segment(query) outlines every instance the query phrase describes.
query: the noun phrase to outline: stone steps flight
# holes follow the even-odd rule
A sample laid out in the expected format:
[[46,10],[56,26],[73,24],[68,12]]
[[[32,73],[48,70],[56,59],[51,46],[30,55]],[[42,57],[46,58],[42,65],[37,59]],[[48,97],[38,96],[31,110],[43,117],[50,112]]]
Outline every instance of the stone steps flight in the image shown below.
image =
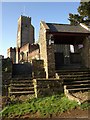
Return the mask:
[[88,69],[84,68],[86,69],[81,69],[69,70],[71,69],[67,70],[61,70],[57,71],[58,75],[62,80],[63,78],[63,85],[67,87],[66,88],[69,92],[73,93],[79,91],[86,91],[90,90],[90,69]]
[[23,77],[18,78],[20,77],[16,78],[17,77],[13,78],[12,79],[10,86],[10,91],[9,92],[10,96],[13,95],[17,96],[24,95],[35,95],[33,82],[31,78],[21,78]]

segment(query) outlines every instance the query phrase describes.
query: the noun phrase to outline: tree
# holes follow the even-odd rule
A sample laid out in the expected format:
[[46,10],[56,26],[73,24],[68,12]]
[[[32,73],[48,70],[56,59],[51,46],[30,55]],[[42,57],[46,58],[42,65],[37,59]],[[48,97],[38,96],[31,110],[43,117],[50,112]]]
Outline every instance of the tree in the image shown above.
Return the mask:
[[70,13],[69,16],[69,20],[72,25],[76,25],[82,22],[83,22],[83,17],[78,15],[79,14],[74,14]]
[[80,15],[82,15],[84,19],[89,19],[90,17],[90,1],[88,2],[80,2],[80,6],[78,7],[78,11]]
[[69,19],[70,23],[75,25],[79,23],[84,23],[89,24],[90,22],[90,0],[87,2],[80,2],[80,5],[77,10],[78,12],[78,14],[71,14],[70,12],[69,16]]

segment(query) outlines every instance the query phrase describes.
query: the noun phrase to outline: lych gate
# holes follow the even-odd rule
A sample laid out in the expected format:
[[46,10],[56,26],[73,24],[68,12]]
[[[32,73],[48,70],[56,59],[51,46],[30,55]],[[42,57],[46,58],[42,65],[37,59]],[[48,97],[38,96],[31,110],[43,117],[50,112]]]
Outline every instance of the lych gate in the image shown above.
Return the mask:
[[54,48],[55,64],[55,70],[61,69],[65,67],[67,68],[68,66],[69,68],[72,67],[76,68],[81,67],[85,67],[84,61],[83,60],[85,56],[83,52],[84,46],[84,41],[87,36],[87,34],[83,34],[73,33],[69,34],[71,33],[64,34],[66,33],[54,33],[53,36],[54,44]]
[[[90,34],[90,29],[86,26],[82,24],[78,25],[61,24],[51,23],[45,23],[43,20],[40,25],[40,36],[39,40],[40,46],[40,55],[41,59],[44,59],[44,64],[47,77],[51,77],[54,76],[57,70],[62,70],[63,68],[68,69],[86,68],[90,68]],[[45,49],[45,51],[42,50]],[[43,37],[42,35],[43,33]]]

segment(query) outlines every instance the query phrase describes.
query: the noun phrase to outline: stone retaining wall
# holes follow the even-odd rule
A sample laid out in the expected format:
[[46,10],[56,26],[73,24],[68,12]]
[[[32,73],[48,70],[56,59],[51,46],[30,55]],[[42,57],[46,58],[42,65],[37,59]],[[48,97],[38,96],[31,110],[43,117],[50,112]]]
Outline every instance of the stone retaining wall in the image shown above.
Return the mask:
[[33,79],[34,88],[35,92],[35,96],[38,97],[50,96],[51,95],[60,94],[64,92],[64,89],[62,83],[64,82],[60,79],[57,79],[53,78],[51,79]]
[[7,59],[2,59],[2,74],[1,78],[2,76],[1,80],[0,84],[1,82],[0,88],[2,95],[3,96],[7,96],[8,94],[8,87],[9,87],[12,76],[12,60],[9,58],[5,58]]
[[2,96],[8,96],[8,90],[12,76],[12,73],[8,73],[4,72],[2,74]]
[[32,62],[32,74],[33,78],[46,78],[46,75],[44,67],[44,61],[42,60],[37,60],[33,59]]

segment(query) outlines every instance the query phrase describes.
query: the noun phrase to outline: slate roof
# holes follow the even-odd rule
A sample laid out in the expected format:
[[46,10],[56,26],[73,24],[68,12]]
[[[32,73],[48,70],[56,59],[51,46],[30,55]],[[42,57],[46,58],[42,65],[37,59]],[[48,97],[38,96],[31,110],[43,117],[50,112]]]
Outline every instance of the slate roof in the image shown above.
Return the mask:
[[50,32],[63,32],[76,33],[90,33],[90,31],[87,30],[80,25],[76,25],[75,27],[75,25],[63,24],[50,23],[46,23],[50,30]]

